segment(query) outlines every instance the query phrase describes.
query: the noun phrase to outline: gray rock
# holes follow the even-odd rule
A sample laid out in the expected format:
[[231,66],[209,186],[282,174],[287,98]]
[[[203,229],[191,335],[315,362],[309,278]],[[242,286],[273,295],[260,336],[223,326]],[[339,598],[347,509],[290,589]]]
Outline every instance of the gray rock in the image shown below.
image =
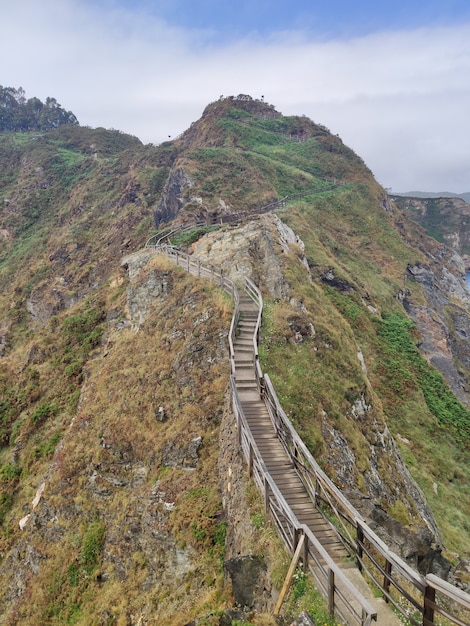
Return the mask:
[[237,605],[252,608],[255,603],[255,597],[260,594],[263,588],[267,570],[266,565],[262,557],[249,555],[227,560],[224,564],[225,570],[231,579],[234,598]]
[[301,614],[290,626],[315,626],[315,622],[314,621],[310,616],[307,611],[303,611]]

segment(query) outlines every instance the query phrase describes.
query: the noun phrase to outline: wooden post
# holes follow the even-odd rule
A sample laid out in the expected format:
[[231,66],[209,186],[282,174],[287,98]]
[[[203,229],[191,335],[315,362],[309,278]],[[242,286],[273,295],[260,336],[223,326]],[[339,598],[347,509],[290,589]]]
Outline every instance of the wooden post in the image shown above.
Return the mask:
[[362,564],[363,550],[362,546],[364,539],[364,535],[361,526],[357,526],[356,533],[357,533],[356,548],[356,564],[360,572],[363,569]]
[[300,538],[302,535],[303,534],[301,529],[299,528],[294,528],[293,540],[293,544],[292,548],[295,552],[294,548],[299,545]]
[[301,534],[292,560],[285,580],[278,599],[273,615],[278,615],[280,611],[283,602],[291,581],[294,573],[303,547],[305,536],[304,534]]
[[335,579],[333,570],[328,567],[328,586],[327,591],[328,597],[327,595],[328,610],[331,617],[335,616],[334,615],[335,601],[334,603],[335,589]]
[[249,446],[249,457],[248,462],[249,476],[251,477],[253,473],[253,449],[250,441]]
[[388,595],[390,586],[390,582],[392,569],[392,564],[390,561],[386,560],[384,574],[384,599],[387,604],[389,602]]
[[304,534],[304,540],[303,561],[303,568],[305,573],[307,573],[308,569],[309,553],[309,543],[308,538],[309,537]]
[[200,278],[201,272],[201,265],[200,260],[198,257],[197,262],[198,274],[197,274]]
[[315,504],[318,509],[320,506],[321,501],[320,496],[320,482],[317,477],[315,488]]
[[264,501],[265,515],[268,515],[269,511],[269,484],[264,475]]
[[424,592],[423,622],[423,626],[431,626],[434,622],[434,612],[435,596],[436,592],[435,588],[428,584],[427,583]]

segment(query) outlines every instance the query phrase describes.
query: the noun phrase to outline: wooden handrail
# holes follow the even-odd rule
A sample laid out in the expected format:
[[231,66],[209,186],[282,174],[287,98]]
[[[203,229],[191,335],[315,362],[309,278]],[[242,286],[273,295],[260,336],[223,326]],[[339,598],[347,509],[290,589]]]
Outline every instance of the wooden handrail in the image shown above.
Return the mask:
[[[349,623],[351,618],[365,626],[377,618],[377,614],[369,603],[352,584],[311,531],[306,525],[300,523],[283,496],[265,465],[245,416],[239,399],[234,376],[231,375],[232,404],[239,429],[239,438],[245,439],[249,445],[243,445],[244,441],[240,441],[242,449],[248,464],[250,475],[254,476],[256,481],[262,492],[267,510],[272,511],[275,507],[282,515],[282,521],[290,527],[292,541],[287,540],[286,531],[277,515],[272,516],[279,531],[292,552],[296,550],[295,536],[301,531],[308,540],[306,551],[313,562],[310,566],[306,563],[315,579],[326,595],[335,598],[332,609],[336,607],[337,611],[342,618]],[[354,597],[361,607],[361,614],[357,613],[352,605],[348,602],[345,592]],[[330,572],[334,572],[334,578],[329,577]],[[256,480],[262,474],[263,480]],[[339,599],[343,608],[339,608]]]
[[337,189],[345,185],[344,181],[327,186],[322,189],[317,189],[294,194],[287,195],[280,199],[271,202],[260,207],[227,215],[221,215],[217,222],[211,221],[195,221],[189,224],[182,224],[175,228],[170,227],[154,235],[147,240],[145,247],[159,247],[174,234],[187,232],[193,229],[211,225],[238,222],[251,217],[255,215],[269,212],[285,206],[289,202],[296,199],[300,199],[312,195],[316,195]]

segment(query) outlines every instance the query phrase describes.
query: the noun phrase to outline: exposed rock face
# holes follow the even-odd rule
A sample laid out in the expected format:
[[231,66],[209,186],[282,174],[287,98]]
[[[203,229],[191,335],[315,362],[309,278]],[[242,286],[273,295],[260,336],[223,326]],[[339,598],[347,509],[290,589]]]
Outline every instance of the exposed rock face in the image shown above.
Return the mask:
[[[452,564],[442,556],[440,547],[435,544],[435,534],[427,528],[407,528],[385,512],[375,499],[368,498],[356,491],[346,489],[345,494],[350,502],[363,514],[370,528],[388,545],[391,550],[400,556],[415,569],[424,575],[433,573],[445,579],[447,578]],[[413,493],[422,499],[422,494],[417,493],[417,485],[410,484]]]
[[[328,450],[328,462],[336,471],[336,480],[345,490],[352,503],[365,518],[378,535],[398,554],[406,559],[411,560],[417,549],[413,542],[413,536],[417,541],[420,534],[425,535],[427,549],[419,553],[420,558],[424,559],[431,546],[436,549],[443,545],[439,530],[424,495],[411,476],[404,462],[394,439],[386,426],[379,422],[371,405],[367,405],[358,413],[357,406],[352,408],[352,413],[362,424],[361,429],[364,435],[364,445],[369,445],[369,468],[362,473],[368,496],[357,497],[356,457],[347,440],[334,426],[324,412],[322,433]],[[405,528],[385,512],[379,503],[393,504],[399,502],[405,503],[414,519],[425,526],[416,534],[411,530]],[[400,536],[400,528],[406,534],[407,542]],[[393,525],[393,533],[390,532],[389,525]],[[394,479],[392,483],[388,479],[391,475]],[[382,512],[378,517],[377,511]],[[381,522],[389,519],[388,523]],[[423,543],[420,538],[418,543]]]
[[284,277],[282,267],[282,254],[288,252],[294,245],[301,253],[303,244],[293,231],[276,216],[271,214],[266,214],[249,221],[243,225],[210,233],[196,242],[193,246],[193,254],[197,257],[203,259],[223,269],[224,273],[238,284],[243,285],[243,276],[248,276],[257,284],[266,289],[273,298],[288,300],[290,295],[290,289]]
[[174,442],[170,442],[162,451],[162,464],[165,466],[176,467],[180,467],[188,469],[195,469],[199,460],[199,450],[202,445],[202,437],[199,436],[192,439],[187,446],[179,446]]
[[[409,217],[423,226],[430,233],[462,256],[470,256],[470,204],[461,198],[455,197],[427,198],[392,196],[395,202]],[[470,263],[466,266],[470,267]]]
[[264,561],[261,557],[249,556],[231,559],[225,562],[224,566],[232,581],[232,587],[235,601],[237,605],[244,607],[253,608],[255,604],[256,597],[260,597],[265,590],[266,572],[266,565]]
[[156,302],[164,300],[171,289],[173,278],[173,274],[168,270],[159,270],[149,267],[149,261],[156,256],[156,251],[152,249],[145,249],[123,258],[121,264],[123,268],[128,271],[129,279],[128,295],[127,302],[130,319],[133,325],[138,328],[145,320],[149,314],[151,308]]
[[183,167],[176,166],[171,171],[164,188],[160,202],[155,212],[155,219],[157,224],[170,222],[178,215],[180,210],[184,204],[190,200],[190,196],[189,192],[193,184],[191,179]]
[[227,528],[225,556],[227,560],[252,553],[254,541],[253,527],[246,515],[248,508],[246,493],[246,480],[245,467],[238,440],[238,431],[234,417],[227,399],[221,422],[219,434],[219,455],[218,462],[219,482],[222,495],[222,501],[227,520],[231,520]]
[[408,274],[411,279],[422,285],[427,299],[427,305],[412,304],[405,296],[403,303],[407,312],[416,324],[423,338],[420,347],[422,353],[437,370],[439,370],[461,402],[470,407],[470,316],[467,311],[470,303],[470,293],[467,288],[462,258],[443,248],[441,255],[446,266],[431,261],[428,267],[420,265],[408,266]]

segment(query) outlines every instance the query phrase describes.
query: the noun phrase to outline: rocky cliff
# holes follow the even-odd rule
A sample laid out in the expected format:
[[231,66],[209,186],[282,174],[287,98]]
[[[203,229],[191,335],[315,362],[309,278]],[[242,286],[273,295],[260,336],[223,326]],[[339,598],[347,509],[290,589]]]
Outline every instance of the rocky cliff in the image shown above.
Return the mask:
[[412,219],[424,227],[429,234],[455,251],[464,259],[467,271],[470,269],[470,237],[469,233],[470,215],[470,204],[460,197],[435,197],[429,198],[419,197],[392,196],[395,203]]

